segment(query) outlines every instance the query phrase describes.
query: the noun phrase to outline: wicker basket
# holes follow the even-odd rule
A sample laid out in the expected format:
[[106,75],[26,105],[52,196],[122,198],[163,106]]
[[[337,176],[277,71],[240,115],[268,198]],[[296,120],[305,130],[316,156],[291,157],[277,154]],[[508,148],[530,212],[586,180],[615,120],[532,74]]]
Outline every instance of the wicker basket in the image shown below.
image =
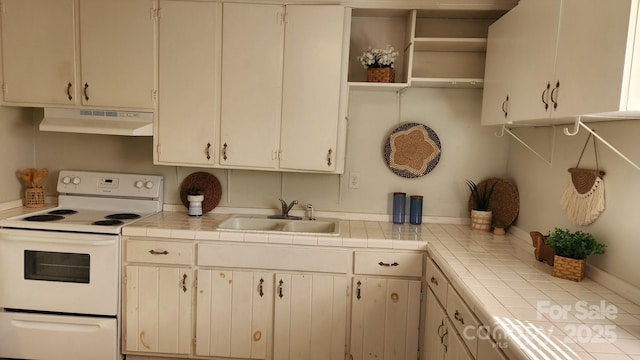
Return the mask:
[[585,259],[579,260],[563,257],[556,255],[554,257],[553,276],[565,279],[576,281],[580,281],[584,278],[585,268]]
[[42,188],[27,188],[25,191],[25,206],[31,208],[36,208],[43,207],[45,203],[44,198],[44,192]]
[[385,67],[387,68],[367,68],[367,82],[393,83],[395,80],[395,68]]

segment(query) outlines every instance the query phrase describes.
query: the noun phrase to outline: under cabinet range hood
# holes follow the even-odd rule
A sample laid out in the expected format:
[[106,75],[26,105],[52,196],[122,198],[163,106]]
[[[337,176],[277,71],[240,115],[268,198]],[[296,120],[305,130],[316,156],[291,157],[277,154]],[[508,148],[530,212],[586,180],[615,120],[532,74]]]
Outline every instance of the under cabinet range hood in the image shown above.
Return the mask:
[[139,136],[153,136],[153,112],[91,109],[51,108],[44,108],[44,117],[39,126],[40,131],[80,133],[114,135]]

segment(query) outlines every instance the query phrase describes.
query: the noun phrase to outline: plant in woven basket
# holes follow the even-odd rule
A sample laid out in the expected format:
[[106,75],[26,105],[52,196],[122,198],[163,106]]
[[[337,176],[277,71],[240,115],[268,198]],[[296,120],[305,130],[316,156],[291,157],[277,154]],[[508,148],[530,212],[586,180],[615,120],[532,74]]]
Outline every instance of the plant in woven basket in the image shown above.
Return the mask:
[[488,184],[480,189],[476,183],[472,181],[467,179],[466,183],[471,193],[472,201],[472,206],[473,210],[482,211],[488,211],[490,199],[494,189],[496,183]]
[[203,190],[201,188],[195,187],[191,187],[187,189],[187,195],[194,196],[201,195],[203,194]]
[[606,245],[597,242],[591,234],[579,231],[573,232],[567,230],[556,228],[549,235],[546,242],[555,252],[552,275],[557,277],[575,281],[580,281],[584,278],[585,268],[585,260],[588,256],[596,254],[601,254],[605,252]]
[[606,245],[598,242],[591,234],[580,231],[572,232],[566,229],[555,228],[549,235],[547,239],[547,244],[554,249],[556,255],[559,256],[579,260],[585,260],[589,255],[602,254],[605,252]]
[[362,56],[357,57],[358,61],[363,65],[365,69],[372,68],[386,68],[388,67],[393,68],[395,59],[399,54],[394,48],[389,45],[384,49],[368,47],[368,49],[363,52]]

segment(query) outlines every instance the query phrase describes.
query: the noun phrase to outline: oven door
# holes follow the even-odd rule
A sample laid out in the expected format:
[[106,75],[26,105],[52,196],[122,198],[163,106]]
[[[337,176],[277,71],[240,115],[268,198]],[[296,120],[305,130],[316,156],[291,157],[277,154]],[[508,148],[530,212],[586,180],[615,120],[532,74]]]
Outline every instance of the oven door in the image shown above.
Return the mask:
[[13,309],[97,315],[116,316],[118,311],[119,283],[119,235],[86,234],[28,230],[0,229],[0,307]]

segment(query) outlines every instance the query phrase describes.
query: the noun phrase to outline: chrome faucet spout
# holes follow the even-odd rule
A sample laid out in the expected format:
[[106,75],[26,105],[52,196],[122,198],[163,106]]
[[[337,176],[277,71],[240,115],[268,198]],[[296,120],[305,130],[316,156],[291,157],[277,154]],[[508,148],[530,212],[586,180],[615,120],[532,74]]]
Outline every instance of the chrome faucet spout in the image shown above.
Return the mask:
[[280,198],[279,200],[280,200],[282,207],[282,214],[280,214],[284,217],[289,216],[288,214],[290,211],[298,202],[297,200],[292,201],[288,206],[286,202],[286,201]]

